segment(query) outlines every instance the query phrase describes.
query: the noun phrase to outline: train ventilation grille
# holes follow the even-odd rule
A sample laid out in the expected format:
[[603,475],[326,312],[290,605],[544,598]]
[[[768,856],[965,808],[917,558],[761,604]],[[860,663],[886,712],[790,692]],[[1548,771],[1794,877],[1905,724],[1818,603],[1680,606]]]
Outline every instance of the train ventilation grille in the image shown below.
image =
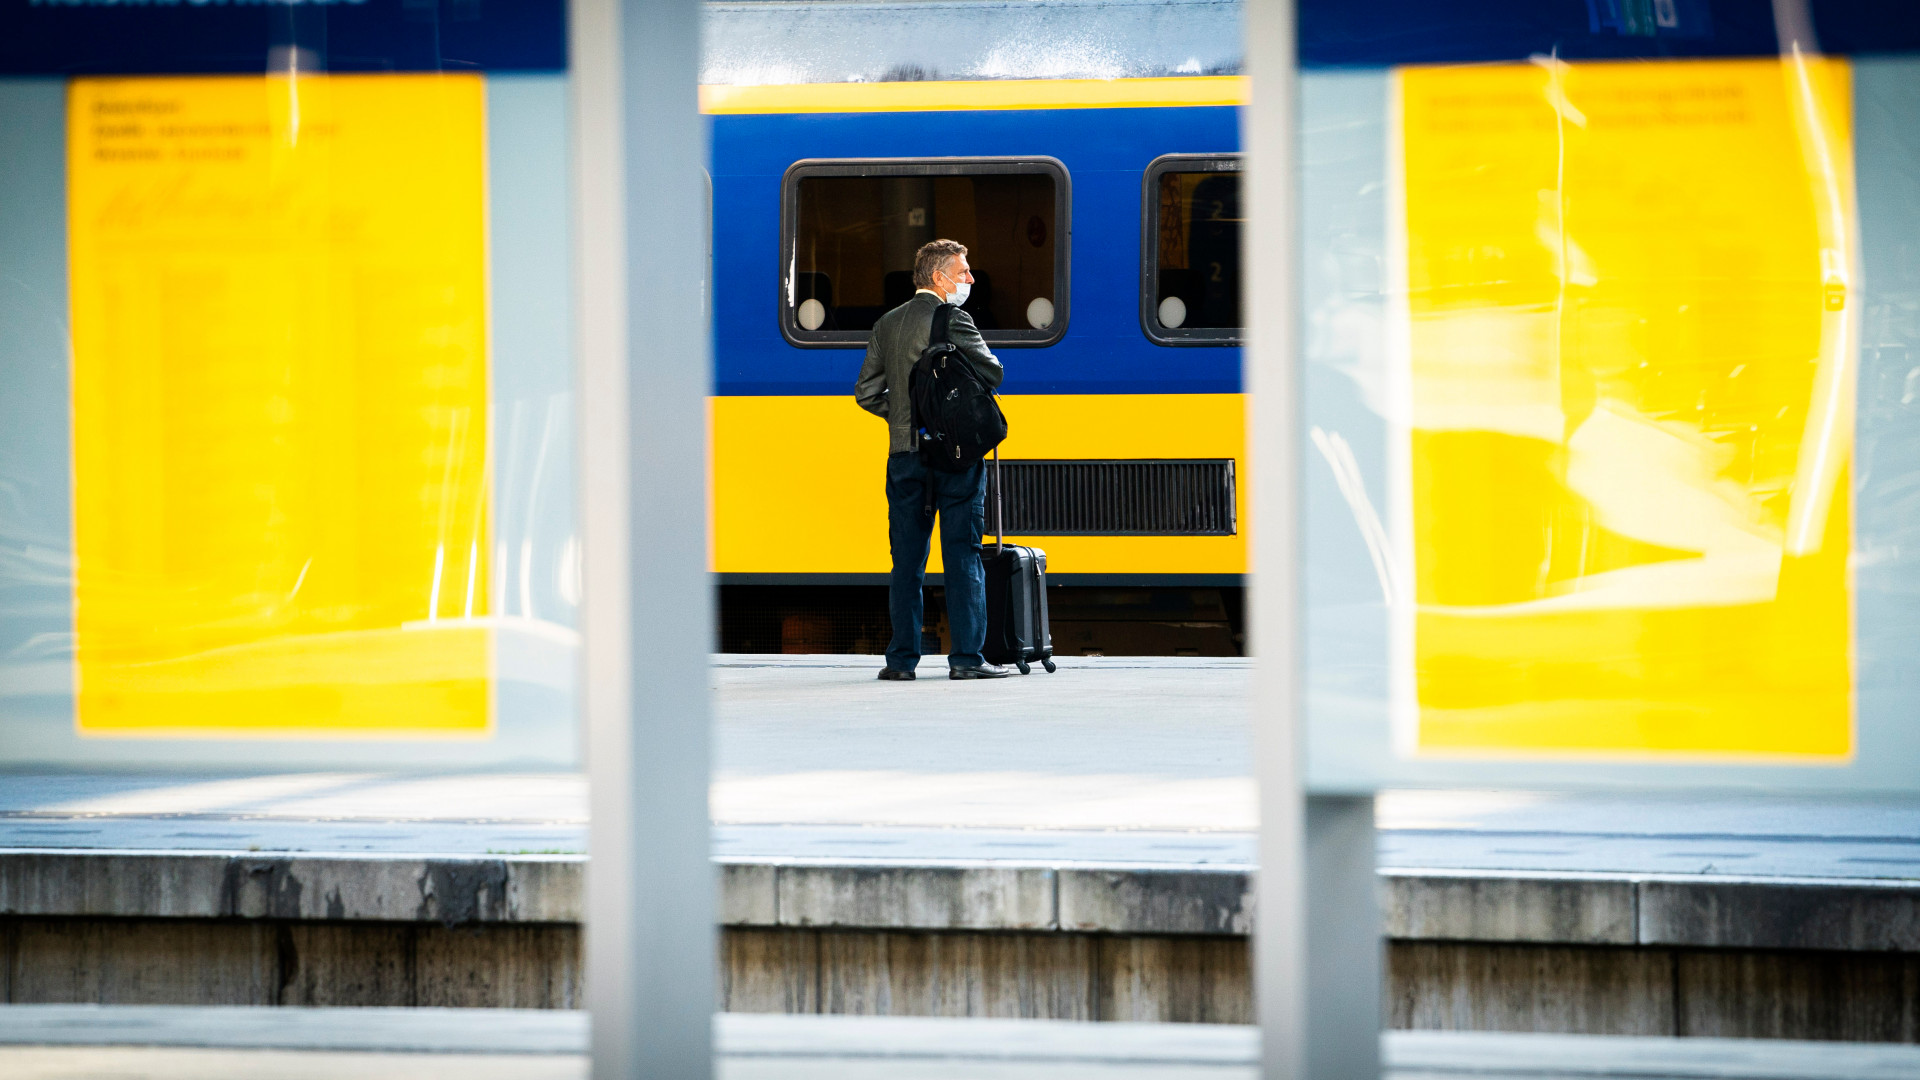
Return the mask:
[[[1004,460],[999,464],[1006,488],[1004,507],[1007,535],[1232,535],[1237,532],[1234,459],[1082,460]],[[991,533],[997,502],[993,464],[989,459],[986,510]]]

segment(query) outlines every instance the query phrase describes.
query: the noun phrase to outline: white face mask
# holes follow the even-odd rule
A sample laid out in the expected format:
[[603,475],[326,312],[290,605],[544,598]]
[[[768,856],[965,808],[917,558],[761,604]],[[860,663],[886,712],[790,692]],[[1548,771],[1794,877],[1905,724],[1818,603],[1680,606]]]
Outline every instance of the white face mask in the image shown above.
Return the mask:
[[971,282],[957,282],[954,287],[955,291],[946,294],[946,302],[957,305],[964,305],[970,294]]

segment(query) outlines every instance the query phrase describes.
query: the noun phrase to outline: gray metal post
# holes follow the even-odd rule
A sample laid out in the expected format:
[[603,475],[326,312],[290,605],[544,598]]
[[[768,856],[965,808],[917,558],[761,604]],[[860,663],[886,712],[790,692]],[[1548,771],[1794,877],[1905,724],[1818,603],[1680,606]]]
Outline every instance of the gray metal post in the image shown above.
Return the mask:
[[714,881],[710,862],[708,654],[711,642],[711,595],[706,563],[706,396],[711,379],[702,289],[705,270],[704,129],[697,111],[699,0],[572,0],[570,14],[575,150],[575,242],[579,271],[581,453],[585,550],[585,676],[591,820],[586,956],[594,1076],[600,1079],[710,1077],[715,962]]
[[1299,407],[1295,144],[1296,78],[1294,0],[1249,0],[1246,6],[1246,55],[1252,93],[1242,112],[1247,218],[1245,280],[1249,343],[1245,354],[1252,509],[1250,558],[1252,563],[1251,652],[1257,657],[1251,702],[1261,810],[1255,960],[1256,1007],[1263,1038],[1263,1074],[1271,1080],[1299,1080],[1308,1061],[1305,859],[1298,598],[1298,485]]
[[1306,960],[1308,993],[1306,1007],[1306,1076],[1313,1080],[1379,1080],[1383,943],[1378,898],[1373,796],[1308,796],[1306,818]]

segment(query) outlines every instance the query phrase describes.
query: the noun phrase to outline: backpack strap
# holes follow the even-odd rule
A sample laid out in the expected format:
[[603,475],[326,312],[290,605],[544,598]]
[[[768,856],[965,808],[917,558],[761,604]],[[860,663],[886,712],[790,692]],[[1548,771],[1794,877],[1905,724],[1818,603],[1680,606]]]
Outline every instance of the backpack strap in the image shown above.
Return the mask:
[[952,311],[957,306],[949,303],[941,303],[934,313],[930,329],[929,346],[949,343],[949,325]]

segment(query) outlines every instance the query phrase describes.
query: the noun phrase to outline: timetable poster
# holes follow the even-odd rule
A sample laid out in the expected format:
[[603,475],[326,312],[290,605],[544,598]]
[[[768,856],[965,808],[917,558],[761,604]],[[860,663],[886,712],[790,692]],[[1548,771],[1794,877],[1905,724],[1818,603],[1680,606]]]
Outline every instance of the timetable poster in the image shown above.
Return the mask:
[[1401,752],[1432,756],[1844,762],[1854,753],[1849,491],[1858,315],[1849,64],[1824,59],[1566,63],[1542,57],[1525,64],[1403,69],[1397,75],[1389,260],[1401,261],[1405,287],[1394,349],[1400,429],[1392,453],[1400,579],[1414,585],[1394,628],[1396,730]]
[[285,75],[75,79],[69,86],[67,139],[78,724],[81,735],[485,735],[491,730],[488,554],[488,381],[483,77],[477,74]]

